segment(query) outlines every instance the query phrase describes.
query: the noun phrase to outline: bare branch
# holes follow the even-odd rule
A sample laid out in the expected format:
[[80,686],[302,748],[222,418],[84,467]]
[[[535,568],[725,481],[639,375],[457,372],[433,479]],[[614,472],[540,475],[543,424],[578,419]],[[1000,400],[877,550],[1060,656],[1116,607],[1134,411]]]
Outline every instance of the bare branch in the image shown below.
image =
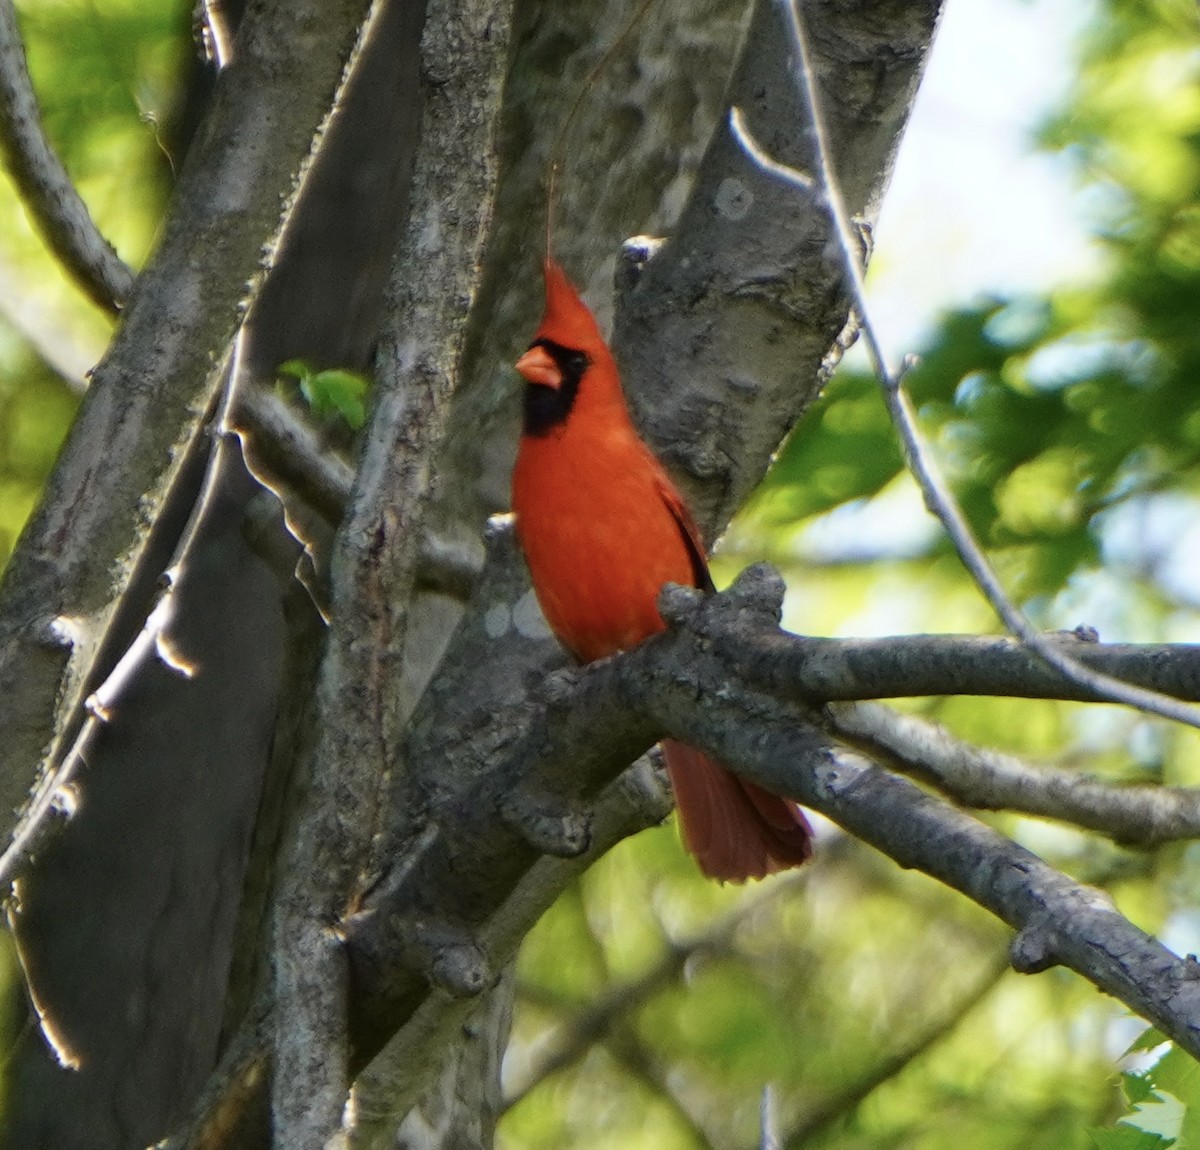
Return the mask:
[[413,993],[412,975],[380,980],[378,970],[413,970],[411,952],[396,926],[437,909],[484,957],[498,957],[485,940],[487,918],[522,881],[551,813],[572,825],[622,765],[664,733],[694,745],[755,782],[808,804],[902,864],[922,870],[973,899],[1019,931],[1012,958],[1018,969],[1032,972],[1057,963],[1070,967],[1162,1028],[1193,1053],[1200,1050],[1200,970],[1173,955],[1118,914],[1103,894],[1077,884],[994,831],[915,786],[831,748],[820,713],[741,682],[739,653],[714,640],[721,610],[774,623],[780,600],[751,575],[723,596],[701,597],[676,588],[660,604],[674,629],[619,657],[553,683],[549,708],[517,707],[464,719],[455,753],[473,754],[468,738],[480,740],[480,748],[512,748],[500,770],[482,774],[467,794],[445,794],[434,806],[420,848],[410,850],[403,873],[384,877],[346,932],[364,1000],[357,1007],[380,1019],[392,1018]]
[[[1146,690],[1093,671],[1047,643],[1007,595],[940,474],[920,434],[911,402],[902,386],[902,375],[889,365],[870,318],[866,297],[862,254],[834,171],[804,25],[796,0],[778,0],[789,16],[788,26],[794,42],[796,80],[816,142],[814,178],[771,159],[768,170],[803,192],[815,184],[817,194],[827,207],[834,226],[864,341],[910,466],[930,510],[942,524],[966,568],[1004,624],[1047,664],[1100,697],[1200,728],[1200,710],[1154,691]],[[756,157],[763,154],[739,116],[734,129]]]
[[621,1022],[656,994],[677,979],[687,964],[697,955],[725,952],[729,947],[736,932],[750,916],[807,882],[807,872],[795,872],[778,881],[761,887],[695,937],[670,943],[666,953],[659,962],[638,978],[611,987],[584,1009],[560,1025],[544,1045],[544,1053],[513,1087],[505,1099],[504,1106],[506,1110],[517,1104],[546,1079],[574,1064]]
[[[608,788],[591,825],[592,839],[589,851],[575,859],[540,858],[521,876],[511,894],[487,911],[488,920],[479,935],[481,949],[497,967],[511,960],[525,935],[571,882],[616,842],[635,831],[659,823],[671,810],[665,780],[659,780],[643,761],[627,771]],[[466,1001],[431,987],[421,970],[400,968],[397,975],[409,974],[403,995],[411,1012],[382,1051],[357,1078],[353,1089],[360,1116],[354,1144],[370,1145],[371,1134],[383,1135],[415,1102],[427,1078],[430,1064],[439,1057],[438,1041],[460,1024]]]
[[9,169],[31,219],[47,244],[76,283],[93,302],[112,315],[118,312],[128,296],[135,277],[100,233],[61,162],[44,134],[12,0],[0,0],[0,143]]
[[[871,639],[832,639],[794,635],[716,606],[706,623],[711,639],[745,683],[779,696],[813,703],[924,696],[990,696],[1104,702],[1106,698],[1049,668],[1019,641],[999,636],[941,635],[905,635]],[[1067,650],[1084,665],[1184,699],[1200,700],[1200,645],[1102,644],[1062,634],[1045,637],[1048,644]],[[765,565],[753,565],[738,578],[746,586],[751,579],[782,588],[778,575]]]
[[881,1062],[861,1077],[849,1083],[836,1095],[825,1100],[809,1110],[800,1120],[789,1127],[781,1145],[792,1150],[801,1150],[835,1123],[852,1113],[878,1088],[890,1081],[944,1038],[951,1034],[971,1010],[987,997],[1008,969],[1008,962],[994,962],[985,969],[976,983],[938,1017],[928,1022],[906,1042],[886,1055]]
[[1200,838],[1200,788],[1110,784],[1076,771],[1042,765],[1032,766],[1017,757],[962,742],[935,724],[872,703],[830,706],[830,731],[843,741],[881,763],[930,783],[960,804],[981,809],[1004,809],[1058,820],[1105,833],[1121,843],[1151,846],[1170,841]]
[[[414,164],[408,225],[393,266],[387,331],[381,343],[374,407],[348,513],[339,532],[332,561],[332,610],[334,619],[315,692],[315,740],[306,764],[306,805],[288,846],[275,924],[277,1020],[272,1098],[276,1138],[286,1146],[322,1146],[340,1123],[350,1082],[346,954],[332,929],[369,880],[372,844],[389,775],[402,770],[401,737],[412,706],[398,688],[413,588],[420,559],[423,523],[434,474],[431,458],[442,437],[460,363],[495,187],[494,139],[507,54],[510,9],[434,1],[429,7],[421,44],[423,104],[420,142]],[[359,1109],[372,1117],[367,1139],[395,1133],[391,1099],[373,1097],[367,1082],[359,1093]]]
[[[725,116],[708,144],[690,197],[675,233],[617,300],[612,339],[638,426],[681,483],[702,528],[710,534],[720,530],[760,480],[780,442],[825,382],[830,350],[846,324],[849,299],[837,246],[830,243],[830,219],[823,205],[798,203],[794,191],[760,168],[739,145]],[[822,2],[822,83],[838,100],[837,155],[855,211],[870,218],[878,205],[937,20],[939,0]],[[794,167],[806,167],[811,144],[796,128],[804,116],[792,79],[791,51],[783,14],[774,0],[757,0],[727,96]]]
[[240,388],[233,418],[233,423],[248,434],[247,446],[254,458],[259,459],[288,484],[289,490],[305,501],[330,522],[337,524],[347,503],[353,479],[353,469],[341,458],[322,443],[318,434],[282,399],[260,384]]
[[[1018,930],[1012,953],[1014,968],[1032,973],[1056,964],[1068,966],[1152,1021],[1192,1054],[1200,1056],[1200,964],[1180,960],[1121,916],[1102,892],[1081,886],[995,832],[899,778],[818,744],[801,712],[779,710],[751,690],[744,694],[732,686],[728,665],[710,678],[703,666],[712,656],[705,639],[697,639],[677,655],[669,687],[646,665],[637,675],[638,686],[625,682],[626,697],[636,692],[647,710],[672,736],[698,747],[764,787],[810,805],[905,866],[917,868],[965,894]],[[653,640],[614,665],[622,671],[651,658],[661,641]],[[675,693],[706,700],[702,708],[688,708]],[[704,618],[707,605],[691,595],[693,615]],[[664,610],[678,623],[684,615],[664,598]]]

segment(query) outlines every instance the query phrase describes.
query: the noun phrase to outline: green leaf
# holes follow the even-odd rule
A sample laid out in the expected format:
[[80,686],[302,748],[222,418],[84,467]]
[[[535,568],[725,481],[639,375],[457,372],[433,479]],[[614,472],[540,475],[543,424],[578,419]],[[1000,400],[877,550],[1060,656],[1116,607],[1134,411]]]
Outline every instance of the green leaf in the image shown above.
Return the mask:
[[1172,1045],[1159,1061],[1148,1072],[1154,1083],[1156,1093],[1165,1098],[1169,1096],[1177,1099],[1183,1108],[1176,1134],[1181,1144],[1194,1150],[1200,1146],[1200,1065],[1189,1055],[1177,1047]]
[[365,397],[371,383],[366,377],[346,369],[336,368],[314,371],[308,363],[298,358],[280,364],[276,373],[297,381],[300,393],[315,415],[322,418],[339,417],[355,431],[365,423]]
[[1167,1042],[1166,1036],[1155,1027],[1148,1027],[1135,1039],[1123,1053],[1123,1057],[1135,1053],[1151,1050]]
[[1174,1144],[1180,1133],[1187,1108],[1182,1101],[1167,1091],[1155,1091],[1149,1098],[1134,1105],[1132,1113],[1119,1119],[1118,1123],[1168,1139]]
[[756,497],[750,513],[766,525],[792,524],[850,501],[875,495],[902,470],[903,460],[874,377],[848,371],[837,374],[827,394],[790,436]]
[[1121,1077],[1122,1087],[1126,1098],[1131,1106],[1144,1102],[1154,1096],[1154,1083],[1151,1074],[1124,1073]]
[[1128,1126],[1120,1126],[1110,1129],[1090,1129],[1086,1132],[1097,1150],[1166,1150],[1176,1144],[1172,1140]]
[[338,412],[350,427],[357,430],[365,423],[365,396],[369,387],[369,380],[357,374],[343,369],[329,369],[318,373],[311,378],[310,383],[313,395],[313,407],[320,413],[326,412]]
[[276,370],[278,374],[302,381],[308,379],[313,373],[312,369],[306,361],[299,359],[291,359],[279,365]]

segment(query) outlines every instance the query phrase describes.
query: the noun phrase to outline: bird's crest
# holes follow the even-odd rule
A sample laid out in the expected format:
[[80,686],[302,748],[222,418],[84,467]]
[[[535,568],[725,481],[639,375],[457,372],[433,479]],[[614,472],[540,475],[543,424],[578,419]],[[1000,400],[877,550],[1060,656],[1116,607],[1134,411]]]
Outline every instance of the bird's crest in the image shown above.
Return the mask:
[[545,287],[545,310],[534,340],[544,340],[594,356],[605,344],[603,336],[592,313],[569,280],[560,265],[548,256],[543,263]]

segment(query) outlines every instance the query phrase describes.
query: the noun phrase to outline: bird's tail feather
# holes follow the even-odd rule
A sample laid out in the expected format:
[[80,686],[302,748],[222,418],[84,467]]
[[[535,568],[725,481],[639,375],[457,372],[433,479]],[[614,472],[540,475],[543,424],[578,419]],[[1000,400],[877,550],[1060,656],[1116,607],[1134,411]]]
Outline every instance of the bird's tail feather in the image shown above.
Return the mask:
[[798,804],[775,795],[731,773],[696,749],[667,739],[662,746],[679,813],[683,841],[707,876],[723,881],[742,882],[801,865],[812,856],[812,831]]

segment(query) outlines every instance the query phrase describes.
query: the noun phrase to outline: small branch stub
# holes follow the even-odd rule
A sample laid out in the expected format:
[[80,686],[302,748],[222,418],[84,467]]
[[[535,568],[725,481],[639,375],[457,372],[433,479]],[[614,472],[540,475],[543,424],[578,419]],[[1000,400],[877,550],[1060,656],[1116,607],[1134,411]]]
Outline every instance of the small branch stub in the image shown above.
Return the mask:
[[592,811],[567,808],[549,796],[533,794],[528,788],[518,788],[503,800],[500,807],[501,817],[507,826],[539,853],[565,859],[577,858],[587,852],[592,842]]
[[658,601],[658,608],[661,616],[667,624],[676,626],[687,625],[703,604],[703,594],[694,588],[675,584],[667,584],[660,593]]
[[781,622],[786,585],[779,571],[769,563],[755,563],[744,569],[737,577],[727,592],[728,597],[743,611],[753,613],[777,625]]
[[1012,967],[1016,972],[1023,974],[1034,974],[1041,973],[1060,964],[1056,954],[1057,939],[1049,921],[1038,920],[1031,923],[1019,932],[1014,938],[1010,947],[1010,959]]

